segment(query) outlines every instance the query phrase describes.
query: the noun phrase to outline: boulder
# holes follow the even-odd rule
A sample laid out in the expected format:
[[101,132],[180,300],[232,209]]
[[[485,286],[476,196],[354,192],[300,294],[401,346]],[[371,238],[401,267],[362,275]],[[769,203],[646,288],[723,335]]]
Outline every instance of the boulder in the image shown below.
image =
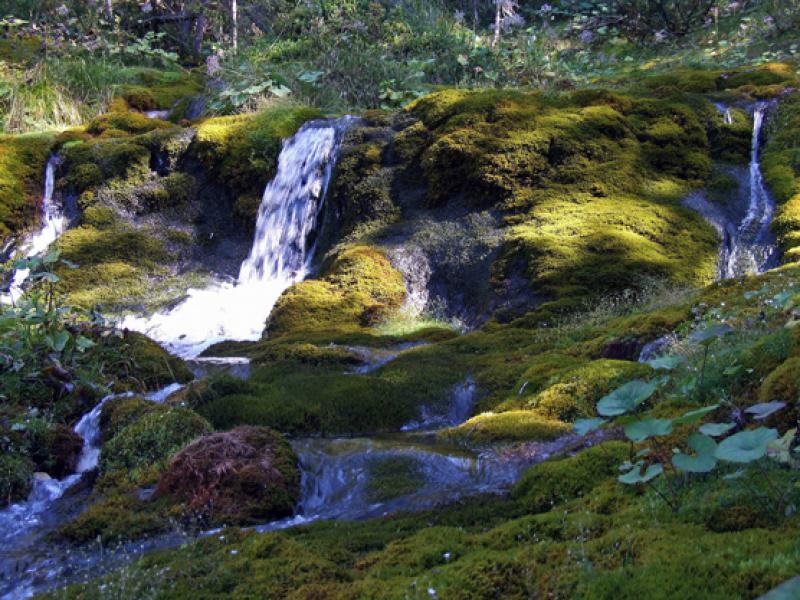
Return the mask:
[[161,477],[154,494],[155,499],[166,495],[183,504],[190,518],[209,524],[220,525],[224,524],[249,525],[292,515],[300,493],[300,475],[297,457],[288,443],[281,434],[264,427],[242,426],[229,431],[210,434],[196,440],[177,454]]

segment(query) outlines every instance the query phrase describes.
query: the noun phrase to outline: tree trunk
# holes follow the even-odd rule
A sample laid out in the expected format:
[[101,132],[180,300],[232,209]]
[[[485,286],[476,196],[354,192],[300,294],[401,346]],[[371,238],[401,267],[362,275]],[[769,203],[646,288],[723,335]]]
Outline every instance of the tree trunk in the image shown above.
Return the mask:
[[500,40],[501,35],[502,7],[503,0],[495,0],[496,8],[495,20],[494,27],[494,34],[491,46],[492,48],[496,47]]
[[105,0],[105,14],[107,22],[112,22],[114,14],[113,13],[113,5],[112,0]]
[[195,26],[193,52],[194,56],[199,58],[202,53],[202,48],[206,25],[206,18],[204,12],[200,12],[196,17]]
[[230,0],[231,24],[231,34],[233,51],[236,52],[238,51],[238,39],[239,35],[238,28],[238,5],[237,0]]

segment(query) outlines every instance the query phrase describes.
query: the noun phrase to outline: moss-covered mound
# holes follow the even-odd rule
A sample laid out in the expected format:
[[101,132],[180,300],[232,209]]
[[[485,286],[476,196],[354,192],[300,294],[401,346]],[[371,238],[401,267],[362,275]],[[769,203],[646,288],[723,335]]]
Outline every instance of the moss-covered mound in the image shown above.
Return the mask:
[[787,260],[796,261],[800,258],[800,253],[797,249],[800,244],[800,157],[797,150],[800,137],[800,94],[795,93],[790,96],[781,98],[777,114],[768,131],[768,140],[763,152],[762,161],[762,168],[765,180],[778,204],[778,210],[773,222],[773,228]]
[[272,429],[253,427],[240,427],[227,432],[216,433],[202,437],[185,448],[174,457],[159,481],[155,492],[156,496],[168,496],[181,503],[192,517],[211,524],[230,524],[247,525],[291,515],[299,498],[300,478],[296,456],[285,439]]
[[49,135],[25,135],[21,136],[0,136],[0,242],[13,235],[18,235],[34,225],[38,218],[37,208],[41,199],[43,187],[45,164],[53,146],[53,138]]
[[146,481],[166,465],[169,458],[189,442],[211,431],[211,427],[206,420],[187,409],[158,406],[155,410],[146,413],[123,428],[102,447],[100,462],[100,469],[103,474],[121,474],[131,482]]

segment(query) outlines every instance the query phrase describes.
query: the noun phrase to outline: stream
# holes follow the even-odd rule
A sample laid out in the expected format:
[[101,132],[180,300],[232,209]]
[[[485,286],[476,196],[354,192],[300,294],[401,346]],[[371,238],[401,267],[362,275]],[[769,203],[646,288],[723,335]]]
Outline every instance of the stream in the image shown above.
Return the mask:
[[[470,376],[450,390],[447,406],[437,412],[422,407],[416,419],[394,434],[354,438],[306,438],[291,440],[301,466],[301,498],[294,516],[255,527],[256,531],[269,531],[325,519],[355,520],[433,507],[470,495],[501,492],[509,487],[528,466],[589,443],[571,434],[549,443],[530,444],[524,452],[498,448],[478,452],[443,444],[435,432],[464,422],[472,415],[478,390]],[[169,350],[189,360],[197,378],[222,369],[245,379],[250,372],[247,359],[198,357],[210,345],[225,340],[259,340],[276,300],[288,287],[310,275],[315,248],[314,236],[343,136],[355,118],[310,121],[282,145],[276,176],[266,187],[259,210],[253,245],[235,280],[219,280],[207,288],[189,290],[183,300],[168,311],[128,317],[119,325],[148,334]],[[74,429],[85,440],[77,472],[59,481],[37,473],[29,499],[0,511],[0,599],[16,600],[72,582],[90,579],[153,549],[173,547],[201,536],[220,534],[218,530],[190,534],[177,530],[113,548],[94,546],[78,548],[53,543],[47,536],[83,510],[90,501],[92,472],[96,471],[100,454],[99,416],[104,403],[117,396],[109,395],[79,420]],[[764,185],[759,162],[760,135],[767,104],[755,105],[750,168],[730,168],[740,184],[740,194],[724,207],[711,203],[702,193],[690,195],[684,203],[702,214],[720,233],[719,276],[724,279],[773,267],[779,256],[769,227],[775,207]],[[47,162],[42,228],[23,243],[23,252],[29,256],[43,252],[65,228],[64,216],[53,195],[57,157]],[[355,377],[371,373],[415,346],[411,344],[385,349],[347,348],[363,362],[348,374]],[[150,401],[163,402],[182,386],[174,384],[145,396]],[[18,296],[29,273],[16,272],[8,296]],[[669,340],[657,340],[643,352],[643,359],[659,353]]]

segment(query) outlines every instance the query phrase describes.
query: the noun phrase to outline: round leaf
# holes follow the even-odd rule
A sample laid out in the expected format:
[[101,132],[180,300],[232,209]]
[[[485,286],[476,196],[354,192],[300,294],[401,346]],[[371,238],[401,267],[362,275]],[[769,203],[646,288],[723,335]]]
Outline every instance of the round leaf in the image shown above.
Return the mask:
[[784,408],[786,403],[778,401],[774,401],[772,402],[762,403],[751,406],[744,411],[756,420],[762,420]]
[[699,431],[704,434],[713,437],[718,437],[725,434],[735,427],[735,423],[707,423],[700,426]]
[[641,463],[637,463],[632,470],[625,474],[618,477],[618,481],[625,484],[630,485],[649,482],[663,473],[663,466],[660,464],[655,464],[648,466],[646,470],[642,473],[641,470]]
[[625,435],[633,442],[641,442],[651,437],[667,435],[672,432],[672,419],[666,419],[647,418],[636,422],[628,423],[624,428]]
[[715,456],[717,445],[713,439],[706,435],[695,433],[689,437],[688,442],[689,447],[697,454],[694,456],[683,453],[679,453],[673,456],[673,465],[678,469],[693,473],[707,473],[713,470],[717,464],[717,460]]
[[595,430],[606,423],[606,419],[596,417],[598,418],[582,419],[576,420],[573,425],[573,430],[577,435],[583,436]]
[[776,430],[762,427],[754,430],[743,431],[727,438],[720,443],[715,454],[718,459],[730,462],[741,463],[749,463],[760,459],[765,456],[768,444],[779,437]]
[[648,382],[641,380],[634,380],[625,384],[600,400],[597,405],[597,412],[603,416],[618,416],[631,411],[651,397],[656,390],[658,386],[657,382]]

